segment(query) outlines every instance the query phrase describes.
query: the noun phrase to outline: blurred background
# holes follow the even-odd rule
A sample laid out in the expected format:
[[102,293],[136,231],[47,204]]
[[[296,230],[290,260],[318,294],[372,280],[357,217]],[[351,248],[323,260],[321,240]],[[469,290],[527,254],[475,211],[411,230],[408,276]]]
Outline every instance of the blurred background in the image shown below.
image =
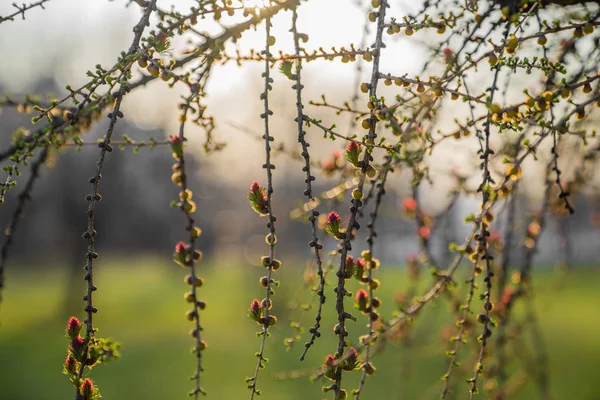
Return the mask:
[[[170,260],[175,242],[186,238],[182,213],[168,205],[179,193],[170,180],[172,157],[166,146],[132,152],[131,147],[109,154],[100,191],[103,197],[97,208],[97,324],[101,333],[122,343],[122,360],[95,368],[93,375],[106,399],[181,399],[191,386],[189,380],[194,362],[185,314],[183,271]],[[204,387],[214,399],[236,399],[248,396],[243,378],[252,374],[258,342],[255,325],[246,317],[249,301],[263,294],[257,282],[263,272],[256,266],[266,251],[264,222],[247,206],[247,188],[254,179],[264,184],[262,132],[260,62],[237,67],[234,62],[215,68],[207,89],[206,105],[217,122],[215,140],[228,144],[221,152],[203,152],[204,132],[190,130],[186,151],[193,156],[191,183],[198,204],[197,223],[203,230],[199,245],[205,256],[199,272],[206,280],[201,292],[209,307],[202,315],[206,341]],[[94,173],[98,150],[93,145],[52,154],[36,186],[11,249],[0,311],[0,399],[64,399],[72,390],[61,370],[67,347],[62,328],[71,314],[83,317],[85,242],[80,238],[87,225],[85,196],[89,189],[88,178]],[[548,350],[552,390],[556,399],[600,399],[600,384],[595,378],[600,362],[600,315],[594,307],[599,304],[600,204],[587,195],[574,196],[575,216],[550,215],[534,262],[537,273],[535,304]],[[0,25],[0,94],[22,99],[28,93],[61,98],[68,84],[75,87],[86,82],[86,72],[97,64],[112,65],[121,51],[129,47],[132,27],[139,18],[139,8],[124,1],[95,1],[56,0],[28,13],[26,19]],[[334,347],[333,316],[328,312],[323,336],[304,362],[297,361],[307,334],[287,353],[282,339],[295,335],[289,322],[300,320],[305,327],[312,325],[314,310],[303,312],[301,305],[313,297],[305,278],[311,264],[310,225],[289,215],[302,201],[303,182],[295,126],[295,100],[290,81],[275,73],[273,135],[287,150],[275,157],[275,212],[278,232],[277,255],[283,262],[275,304],[280,321],[266,347],[270,363],[258,380],[266,399],[322,399],[321,382],[308,385],[308,377]],[[365,398],[419,399],[438,398],[448,360],[441,356],[449,346],[442,327],[454,326],[448,302],[440,299],[419,318],[410,334],[390,344],[373,360],[379,371],[366,382]],[[438,147],[430,162],[433,179],[418,188],[424,214],[439,217],[439,229],[432,233],[431,250],[442,266],[449,265],[448,243],[462,241],[470,228],[462,222],[468,213],[477,211],[477,199],[460,195],[449,212],[444,212],[452,201],[450,174],[470,174],[476,167],[464,142]],[[407,293],[406,259],[419,251],[414,222],[403,218],[402,203],[412,195],[410,170],[394,174],[382,207],[375,252],[381,260],[383,316],[399,309],[398,296]],[[177,130],[177,103],[185,89],[154,82],[124,98],[124,118],[116,125],[116,139],[125,134],[136,140],[164,139]],[[365,10],[354,0],[312,0],[301,7],[300,30],[310,35],[309,48],[360,44]],[[353,98],[357,69],[354,63],[315,61],[304,66],[305,100],[318,100],[324,92],[330,102],[340,104]],[[418,74],[428,54],[426,44],[402,36],[389,41],[381,70],[397,74]],[[525,231],[526,216],[542,207],[539,173],[533,166],[525,171],[517,208],[518,230]],[[16,128],[30,126],[30,118],[6,107],[0,116],[0,148],[7,147]],[[307,137],[316,160],[326,160],[345,144],[322,139],[322,132],[311,128]],[[348,132],[351,118],[306,105],[306,113]],[[288,13],[273,19],[278,48],[292,52]],[[0,224],[6,227],[16,203],[19,184],[0,208]],[[264,33],[258,28],[237,44],[242,53],[261,45]],[[342,193],[320,209],[346,214],[348,202]],[[86,141],[93,142],[106,133],[107,121],[101,121],[86,134]],[[321,175],[315,185],[320,192],[333,188],[339,180]],[[528,382],[513,398],[536,398],[535,386]],[[367,329],[362,321],[352,326],[349,337],[356,337]],[[416,5],[403,4],[394,8],[395,16],[412,11]],[[172,42],[175,55],[187,47],[184,39]],[[215,33],[222,27],[208,20],[202,29]],[[8,0],[0,3],[0,16],[12,10]],[[463,398],[469,387],[458,384],[456,398]],[[515,245],[514,263],[519,263],[521,243]],[[193,2],[180,1],[176,6],[185,11]],[[426,277],[418,283],[421,291],[429,285]],[[325,240],[326,249],[334,250],[336,242]],[[22,186],[28,172],[17,180]],[[158,1],[167,10],[169,1]]]

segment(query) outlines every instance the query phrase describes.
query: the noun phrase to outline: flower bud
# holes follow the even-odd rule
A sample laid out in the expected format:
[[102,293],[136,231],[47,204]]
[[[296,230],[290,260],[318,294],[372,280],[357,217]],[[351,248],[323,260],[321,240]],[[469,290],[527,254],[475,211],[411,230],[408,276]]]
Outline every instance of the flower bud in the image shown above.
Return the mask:
[[345,155],[345,159],[349,162],[354,166],[357,167],[359,163],[360,149],[361,145],[356,142],[352,141],[348,144]]
[[63,368],[64,366],[63,371],[65,374],[74,375],[77,373],[77,361],[69,354],[66,359]]
[[66,334],[68,338],[73,339],[78,336],[81,330],[82,326],[80,322],[75,316],[69,318],[66,329]]
[[254,299],[251,303],[249,309],[249,317],[258,323],[260,323],[262,306],[259,300],[258,299]]
[[79,390],[81,395],[82,400],[92,400],[96,398],[98,398],[98,390],[94,385],[93,381],[89,378],[85,378],[82,383]]
[[268,206],[267,196],[264,189],[260,185],[259,183],[255,181],[251,184],[248,196],[248,199],[253,210],[263,217],[269,213]]
[[326,226],[325,228],[328,233],[336,238],[340,237],[340,230],[341,220],[339,215],[335,212],[332,212],[328,215],[327,220]]
[[343,364],[342,368],[346,371],[351,371],[360,368],[361,363],[359,358],[358,353],[354,347],[350,347],[347,352],[345,361]]
[[369,296],[368,294],[365,290],[361,288],[357,293],[355,299],[355,308],[364,313],[368,312],[368,306]]
[[183,156],[183,143],[184,139],[181,137],[176,135],[172,135],[169,141],[171,149],[173,156],[176,160],[181,160]]

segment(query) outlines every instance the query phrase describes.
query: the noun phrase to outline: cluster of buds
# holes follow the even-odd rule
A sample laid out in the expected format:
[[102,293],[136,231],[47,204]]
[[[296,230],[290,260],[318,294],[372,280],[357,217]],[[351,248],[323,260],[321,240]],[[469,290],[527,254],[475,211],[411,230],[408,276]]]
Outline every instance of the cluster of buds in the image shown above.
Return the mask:
[[512,181],[516,181],[520,179],[522,174],[522,170],[519,166],[512,163],[508,163],[505,169],[505,175]]
[[370,250],[364,250],[361,254],[361,258],[358,258],[355,263],[355,267],[354,276],[360,283],[366,285],[368,290],[360,288],[355,297],[355,307],[364,314],[369,316],[372,321],[376,321],[380,318],[377,310],[382,302],[379,299],[369,294],[370,293],[378,288],[380,283],[378,279],[373,279],[368,272],[370,270],[371,272],[379,268],[380,264],[379,260],[372,257]]
[[[350,141],[346,149],[344,157],[350,164],[356,168],[360,168],[363,166],[363,162],[360,160],[361,148],[362,146],[358,143],[354,141]],[[377,170],[373,166],[369,165],[366,171],[366,176],[369,178],[373,178],[377,175]],[[370,129],[371,123],[371,118],[363,119],[362,125],[364,129]]]
[[[160,58],[153,58],[142,55],[137,61],[139,66],[146,69],[149,75],[153,77],[158,77],[165,82],[171,81],[170,86],[173,86],[175,82],[179,81],[180,77],[176,74],[167,66],[163,62]],[[169,46],[169,42],[168,38],[164,32],[159,32],[154,39],[151,44],[159,54],[167,50]]]
[[[326,356],[322,364],[322,370],[325,377],[332,381],[336,381],[337,377],[344,371],[349,372],[360,369],[362,366],[362,362],[355,347],[350,347],[347,351],[343,358],[338,352],[334,355],[330,354]],[[335,399],[346,399],[347,395],[346,391],[342,389],[339,396]],[[323,387],[323,391],[327,392],[334,389],[335,385]]]
[[[202,259],[202,253],[195,248],[195,240],[201,236],[201,229],[193,225],[191,214],[196,211],[196,203],[192,200],[193,192],[186,187],[186,174],[184,168],[184,154],[183,150],[185,138],[181,135],[173,135],[170,139],[170,146],[174,160],[172,182],[181,188],[179,192],[179,201],[172,200],[171,207],[180,209],[186,216],[188,223],[186,229],[189,235],[188,242],[180,241],[174,246],[173,261],[183,268],[190,268],[190,273],[184,277],[184,281],[191,289],[184,294],[185,301],[192,304],[192,308],[186,312],[186,320],[194,322],[194,326],[189,333],[197,341],[191,352],[199,359],[207,346],[206,342],[200,339],[201,328],[199,312],[205,309],[206,303],[198,299],[197,289],[203,285],[204,279],[196,275],[194,265]],[[204,393],[200,387],[196,387],[193,392]],[[185,112],[180,117],[180,123],[185,121]],[[199,367],[194,377],[202,371],[201,367]]]
[[351,141],[348,145],[344,157],[349,163],[358,168],[360,165],[360,159],[359,161],[361,150],[361,146],[358,142]]
[[81,379],[79,376],[79,370],[85,366],[90,368],[98,362],[100,355],[98,351],[90,346],[88,349],[88,342],[79,335],[83,325],[76,317],[70,317],[66,327],[66,336],[70,341],[67,356],[63,366],[63,374],[69,377],[70,380],[78,391],[78,399],[85,400],[94,400],[100,398],[100,392],[91,379]]
[[351,256],[347,256],[345,265],[344,274],[345,279],[349,279],[354,276],[357,280],[362,281],[366,267],[365,259],[361,258],[355,258]]
[[355,299],[355,308],[356,308],[363,313],[367,313],[370,307],[369,302],[369,296],[368,292],[361,288],[357,293]]
[[171,135],[169,142],[173,157],[177,160],[179,161],[182,159],[183,155],[184,140],[185,139],[180,136],[176,135]]
[[181,136],[172,135],[169,140],[170,146],[172,153],[173,158],[177,161],[172,167],[173,173],[171,178],[173,183],[178,186],[183,186],[183,174],[181,161],[183,157],[183,152],[184,140]]
[[[191,247],[186,243],[181,241],[176,244],[175,249],[173,255],[173,260],[182,267],[187,267],[191,266],[193,262],[197,262],[201,260],[202,256],[201,252],[197,250],[192,251]],[[199,231],[198,227],[195,229]]]
[[[277,323],[277,318],[269,313],[267,318],[267,310],[271,310],[272,305],[270,301],[265,298],[261,301],[256,299],[251,302],[249,309],[249,317],[256,322],[261,325],[273,326]],[[264,268],[276,271],[280,269],[282,262],[276,259],[271,260],[269,256],[263,256],[261,259],[261,264]],[[263,276],[259,280],[260,285],[264,288],[269,288],[270,295],[274,294],[273,285],[277,286],[279,282],[267,276]]]
[[[545,91],[537,96],[533,96],[526,92],[523,110],[519,111],[518,105],[506,110],[514,110],[517,112],[513,112],[514,117],[537,118],[550,109],[557,103],[560,97],[566,100],[570,98],[572,94],[571,88],[567,86],[552,91]],[[569,129],[568,120],[561,120],[556,126],[556,132],[560,134],[566,133]],[[585,118],[585,110],[584,106],[575,108],[575,118],[580,119]],[[593,88],[589,87],[589,82],[586,82],[581,89],[585,93]]]
[[515,53],[520,41],[519,40],[514,34],[511,34],[506,41],[505,44],[504,50],[509,54],[513,54]]
[[[196,203],[192,199],[193,194],[191,190],[188,189],[180,191],[179,196],[179,201],[174,200],[170,202],[171,207],[176,208],[182,209],[186,213],[190,214],[196,212]],[[173,176],[177,177],[172,181],[179,186],[181,186],[182,180],[181,182],[182,174],[181,169],[179,166],[175,171]],[[194,231],[191,232],[194,238],[198,237],[200,235],[200,231],[198,228],[194,228]],[[178,162],[174,167],[180,165]]]
[[365,250],[361,253],[361,257],[355,259],[350,256],[347,257],[346,262],[346,271],[351,275],[346,275],[348,280],[352,276],[362,284],[368,285],[370,289],[376,290],[379,285],[379,280],[375,279],[369,279],[367,273],[368,269],[374,270],[378,269],[380,265],[380,261],[376,258],[372,258],[371,254],[369,250]]
[[442,53],[444,61],[445,64],[450,67],[455,64],[456,60],[456,55],[453,49],[449,47],[447,47],[443,49]]
[[76,372],[82,364],[91,368],[92,367],[97,364],[101,357],[102,349],[99,349],[96,345],[97,340],[86,340],[79,335],[83,325],[81,323],[76,317],[70,317],[66,330],[66,336],[70,341],[68,349],[68,355],[64,365],[63,372],[70,377],[77,374]]
[[267,325],[270,327],[275,325],[277,321],[276,316],[272,315],[267,315],[266,311],[271,309],[272,306],[269,300],[268,305],[266,299],[261,301],[255,298],[250,304],[248,312],[249,317],[260,325]]
[[248,199],[253,210],[262,216],[266,216],[269,210],[268,207],[268,200],[265,191],[258,182],[254,181],[250,186],[248,195]]
[[326,232],[335,238],[339,240],[345,238],[345,230],[341,228],[341,218],[337,212],[332,212],[327,216],[327,221],[325,227]]
[[85,378],[82,383],[79,390],[80,394],[82,400],[94,400],[100,398],[101,396],[98,389],[94,384],[92,380],[88,378]]

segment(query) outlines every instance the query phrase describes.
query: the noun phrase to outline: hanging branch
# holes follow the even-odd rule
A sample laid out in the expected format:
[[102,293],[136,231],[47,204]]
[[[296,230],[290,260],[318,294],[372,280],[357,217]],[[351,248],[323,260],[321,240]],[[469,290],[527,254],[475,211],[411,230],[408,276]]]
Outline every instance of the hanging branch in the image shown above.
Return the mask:
[[[405,310],[401,312],[378,329],[372,334],[361,338],[361,343],[368,343],[378,339],[380,337],[389,333],[401,323],[412,317],[416,316],[426,304],[428,304],[435,299],[447,288],[447,285],[453,282],[453,276],[460,265],[466,252],[461,250],[455,257],[448,269],[441,271],[437,274],[437,279],[427,291],[422,295],[416,298],[414,302]],[[327,372],[337,365],[341,365],[347,361],[352,354],[347,354],[334,361],[333,364],[322,367],[314,376],[316,378],[327,374]],[[463,248],[470,246],[474,240],[477,230],[475,227],[467,237],[463,245]]]
[[[507,276],[510,263],[510,258],[512,251],[516,212],[516,204],[518,185],[520,181],[520,176],[519,167],[517,167],[512,179],[516,179],[511,188],[511,194],[508,205],[506,227],[506,233],[504,237],[504,246],[502,256],[502,260],[498,282],[498,302],[500,302],[505,293]],[[504,349],[506,342],[505,332],[507,320],[500,314],[500,320],[496,342],[498,358],[497,391],[502,395],[506,378],[505,367],[505,353]],[[556,146],[556,130],[554,126],[555,117],[554,114],[554,104],[550,103],[550,125],[553,130],[553,150]],[[523,140],[529,128],[520,134],[514,145],[517,154],[521,150]],[[545,91],[550,89],[554,84],[554,80],[556,72],[552,71],[546,80]],[[558,61],[562,63],[567,55],[570,54],[574,47],[570,46],[560,54]],[[546,43],[542,43],[542,47],[544,58],[548,58],[548,49]],[[541,30],[542,24],[539,15],[535,16]],[[575,76],[575,81],[582,76],[581,70]]]
[[[559,197],[561,199],[564,201],[564,208],[567,209],[570,214],[574,214],[575,211],[569,200],[570,193],[564,189],[560,178],[562,173],[558,166],[558,162],[559,156],[557,146],[557,137],[558,133],[556,128],[553,128],[552,131],[553,144],[551,150],[553,158],[553,165],[552,169],[556,175],[555,182],[560,192]],[[551,119],[551,125],[554,121],[553,107],[551,107],[550,110],[552,116]]]
[[[84,321],[86,328],[85,339],[82,346],[84,349],[83,360],[80,364],[75,383],[76,389],[75,400],[78,400],[87,387],[83,384],[79,385],[82,380],[90,347],[92,343],[95,332],[93,325],[93,315],[97,312],[97,308],[93,306],[93,292],[97,290],[93,282],[93,260],[99,256],[95,251],[95,217],[96,205],[101,199],[99,192],[99,186],[102,174],[106,153],[113,151],[110,142],[118,118],[123,118],[123,114],[120,110],[123,97],[128,88],[126,78],[129,71],[125,69],[121,75],[119,91],[115,95],[115,105],[113,111],[107,115],[110,120],[108,129],[103,141],[97,144],[101,148],[99,160],[96,164],[96,172],[89,180],[92,186],[91,193],[86,196],[86,200],[89,204],[87,212],[88,222],[87,230],[82,235],[87,242],[86,264],[84,268],[86,273],[84,278],[87,282],[87,292],[84,297],[86,317]],[[149,19],[157,0],[153,0],[148,4],[140,21],[133,29],[135,35],[128,54],[133,54],[138,48],[144,29],[149,23]]]
[[[351,143],[347,151],[347,158],[352,164],[353,160],[356,167],[360,168],[361,173],[356,191],[361,194],[357,199],[353,197],[350,209],[350,217],[347,230],[341,239],[339,252],[341,256],[340,265],[336,274],[338,278],[337,286],[334,290],[336,294],[336,309],[338,322],[334,329],[335,334],[338,335],[338,347],[334,358],[338,364],[340,358],[345,356],[345,349],[347,345],[346,338],[348,334],[345,325],[346,319],[356,319],[351,314],[345,311],[344,298],[349,294],[345,287],[345,272],[348,252],[351,248],[351,241],[354,235],[353,230],[360,227],[356,220],[358,212],[362,205],[361,201],[365,177],[368,173],[373,178],[374,168],[368,164],[372,158],[369,149],[365,149],[362,161],[358,162],[358,153],[361,149],[355,144]],[[380,57],[383,46],[383,33],[387,0],[382,0],[374,3],[380,7],[377,13],[377,27],[371,78],[369,89],[369,97],[372,102],[378,103],[377,90]],[[348,394],[342,387],[342,370],[353,370],[353,364],[333,367],[332,376],[335,383],[323,389],[327,391],[334,390],[336,400],[345,398]],[[368,128],[367,144],[374,143],[376,135],[375,131],[378,119],[371,115],[363,121],[363,127]],[[355,358],[356,350],[349,355],[349,360]]]
[[[518,179],[513,184],[511,190],[511,195],[508,201],[508,205],[506,221],[506,232],[504,236],[504,240],[502,256],[502,260],[499,273],[498,284],[498,303],[501,299],[505,290],[511,258],[510,258],[513,248],[513,238],[516,226],[515,226],[517,195],[517,190],[520,179]],[[498,360],[498,370],[497,374],[498,388],[498,392],[502,393],[504,384],[506,379],[505,368],[505,354],[504,347],[506,338],[505,335],[505,323],[504,318],[500,317],[500,323],[498,324],[496,344],[496,348]],[[520,147],[520,141],[515,145]]]
[[178,136],[172,136],[170,142],[172,153],[176,162],[173,167],[174,173],[172,178],[174,183],[181,188],[179,195],[180,201],[172,204],[184,213],[188,235],[188,242],[178,242],[175,248],[174,259],[182,267],[191,269],[184,281],[190,286],[190,291],[184,295],[186,302],[193,303],[193,308],[186,313],[186,318],[194,323],[194,328],[190,330],[190,334],[195,340],[195,346],[191,349],[196,358],[196,371],[192,378],[195,382],[195,388],[188,394],[197,400],[200,394],[207,395],[201,386],[201,374],[204,370],[202,366],[202,353],[207,345],[201,338],[202,327],[200,321],[200,311],[206,307],[206,302],[198,300],[198,290],[203,284],[205,280],[197,275],[195,264],[201,260],[202,254],[196,247],[196,242],[202,231],[196,226],[192,215],[196,209],[196,205],[192,198],[193,194],[188,185],[188,175],[185,168],[184,145],[186,139],[184,130],[187,119],[188,110],[192,109],[191,102],[199,93],[192,93],[181,106],[180,124]]
[[[376,235],[375,226],[383,195],[386,193],[385,186],[388,174],[393,171],[386,167],[382,173],[377,184],[377,191],[373,210],[370,216],[371,218],[367,226],[369,231],[367,239],[368,247],[367,252],[363,252],[363,257],[367,263],[367,276],[366,283],[368,287],[368,304],[364,311],[368,317],[368,338],[374,334],[374,322],[380,319],[377,310],[382,301],[374,297],[373,291],[380,286],[372,279],[372,273],[379,265],[379,261],[373,258],[374,251],[373,247]],[[371,375],[375,372],[375,368],[370,361],[370,355],[371,347],[377,342],[374,340],[363,343],[366,347],[364,359],[363,370],[358,387],[355,392],[355,400],[359,400],[367,376]],[[363,312],[364,302],[364,294],[360,290],[357,296],[357,308]],[[388,155],[388,159],[385,164],[389,164],[392,156]]]
[[39,175],[39,169],[46,161],[48,154],[48,147],[45,147],[40,154],[35,162],[31,166],[30,171],[31,169],[30,175],[23,189],[17,197],[18,203],[12,214],[10,222],[8,226],[5,230],[5,238],[0,251],[0,302],[1,300],[1,295],[4,284],[4,270],[8,256],[8,252],[12,243],[18,224],[18,223],[24,212],[27,202],[31,200],[31,194],[35,183]]
[[[489,165],[490,155],[494,154],[490,147],[490,131],[492,123],[492,113],[488,107],[487,119],[485,125],[485,137],[479,139],[482,144],[482,148],[478,151],[479,157],[482,161],[480,167],[483,172],[483,179],[477,191],[482,193],[481,212],[476,222],[479,227],[479,232],[477,236],[478,245],[473,262],[477,265],[481,259],[485,264],[485,276],[484,280],[485,284],[484,301],[484,313],[479,315],[478,320],[483,325],[482,332],[478,339],[481,344],[477,361],[475,368],[475,375],[468,381],[471,383],[470,398],[472,400],[477,391],[477,380],[484,368],[483,361],[488,339],[491,335],[490,313],[493,309],[493,305],[491,301],[491,294],[492,286],[491,279],[493,275],[491,265],[493,257],[490,253],[488,243],[488,237],[490,236],[489,227],[493,218],[493,214],[489,211],[484,213],[490,199],[490,195],[492,191],[491,186],[494,182],[491,176]],[[500,69],[496,68],[492,85],[490,88],[489,103],[493,105],[494,95],[498,88],[497,85]],[[508,21],[505,28],[504,40],[507,40],[510,30],[511,22]]]
[[[295,63],[295,83],[292,87],[296,92],[296,100],[297,116],[295,120],[297,124],[298,136],[298,141],[303,149],[301,154],[304,159],[305,164],[302,169],[306,174],[305,182],[306,188],[303,193],[308,199],[308,203],[316,203],[312,190],[312,182],[315,178],[311,173],[311,168],[310,156],[308,148],[311,145],[305,140],[306,133],[303,128],[304,116],[302,98],[301,96],[303,87],[301,80],[302,61],[299,57]],[[304,350],[299,359],[303,361],[309,348],[320,335],[319,331],[321,318],[322,308],[326,300],[324,292],[325,288],[325,279],[320,252],[323,247],[319,242],[317,234],[317,218],[320,214],[314,207],[309,213],[308,219],[311,223],[312,239],[309,243],[309,246],[314,249],[317,267],[317,274],[319,278],[319,285],[317,289],[317,294],[319,298],[317,314],[316,313],[314,326],[308,330],[312,337],[305,344]],[[292,8],[292,30],[294,41],[295,53],[298,57],[301,51],[300,42],[300,35],[297,29],[297,7]]]
[[[291,327],[295,328],[295,333],[290,337],[284,339],[284,343],[286,347],[286,351],[291,351],[292,348],[296,341],[301,339],[300,334],[304,331],[301,324],[303,318],[307,316],[309,310],[312,310],[314,302],[320,300],[320,295],[321,279],[319,278],[316,285],[312,285],[314,276],[308,277],[305,273],[305,281],[308,287],[313,293],[308,303],[302,304],[302,315],[295,321],[291,322]],[[327,253],[328,257],[322,268],[323,272],[323,279],[326,285],[327,276],[333,269],[335,260],[338,254],[336,250]],[[306,351],[306,346],[304,346],[303,352]],[[311,266],[311,274],[312,272],[312,264]]]
[[[473,263],[473,267],[471,273],[471,275],[467,281],[469,285],[468,293],[465,302],[462,306],[463,313],[457,323],[459,327],[457,334],[450,340],[454,341],[454,347],[445,354],[450,358],[447,371],[442,378],[444,381],[444,387],[441,396],[442,400],[446,398],[450,392],[450,379],[455,367],[458,367],[459,363],[456,361],[461,344],[466,343],[467,341],[465,332],[468,325],[467,320],[468,317],[471,312],[471,305],[476,286],[476,263]],[[472,248],[467,252],[472,251]]]
[[[527,296],[527,322],[529,323],[537,351],[537,363],[538,385],[540,389],[541,399],[549,399],[549,390],[546,353],[542,335],[537,326],[534,311],[532,307],[533,295],[531,285],[531,278],[530,273],[533,257],[537,250],[540,236],[544,232],[551,194],[552,182],[550,178],[550,174],[553,169],[554,162],[552,159],[546,168],[544,200],[539,214],[532,217],[529,222],[524,250],[524,256],[523,261],[518,271],[518,282],[516,288],[504,292],[500,303],[501,309],[497,311],[501,314],[501,322],[503,329],[507,328],[511,320],[511,312],[516,301],[523,296]],[[498,392],[501,396],[504,392],[503,386],[498,386]]]
[[[253,377],[245,379],[251,392],[250,399],[254,399],[255,394],[260,396],[261,392],[256,385],[259,372],[268,360],[264,356],[264,350],[267,337],[269,333],[269,327],[275,325],[277,318],[269,313],[272,307],[271,297],[274,293],[272,286],[276,283],[272,278],[272,273],[280,268],[281,263],[273,257],[276,242],[275,229],[275,223],[276,219],[273,213],[272,206],[273,183],[272,172],[275,167],[271,162],[271,143],[274,139],[269,132],[269,116],[273,114],[269,107],[269,94],[273,80],[270,76],[270,70],[269,61],[265,61],[265,70],[262,75],[264,79],[264,90],[260,97],[264,105],[264,113],[260,116],[264,120],[265,160],[264,169],[266,169],[267,181],[266,195],[256,181],[251,187],[250,200],[253,207],[259,214],[268,216],[267,227],[270,231],[265,240],[269,246],[269,255],[261,260],[262,265],[267,269],[267,276],[260,278],[260,283],[266,290],[266,296],[261,302],[254,300],[250,307],[250,317],[262,326],[260,348],[257,354],[257,363]],[[266,36],[264,53],[266,58],[271,57],[270,47],[275,44],[275,37],[271,35],[271,18],[267,17],[265,23]]]

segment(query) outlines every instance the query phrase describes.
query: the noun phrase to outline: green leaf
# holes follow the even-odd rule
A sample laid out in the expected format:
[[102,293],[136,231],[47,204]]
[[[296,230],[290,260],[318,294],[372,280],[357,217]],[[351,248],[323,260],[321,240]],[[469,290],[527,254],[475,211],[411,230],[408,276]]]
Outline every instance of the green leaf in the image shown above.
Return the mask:
[[292,62],[288,61],[283,61],[279,67],[279,71],[283,74],[289,79],[291,80],[295,80],[295,76],[292,72],[292,66],[293,66]]

